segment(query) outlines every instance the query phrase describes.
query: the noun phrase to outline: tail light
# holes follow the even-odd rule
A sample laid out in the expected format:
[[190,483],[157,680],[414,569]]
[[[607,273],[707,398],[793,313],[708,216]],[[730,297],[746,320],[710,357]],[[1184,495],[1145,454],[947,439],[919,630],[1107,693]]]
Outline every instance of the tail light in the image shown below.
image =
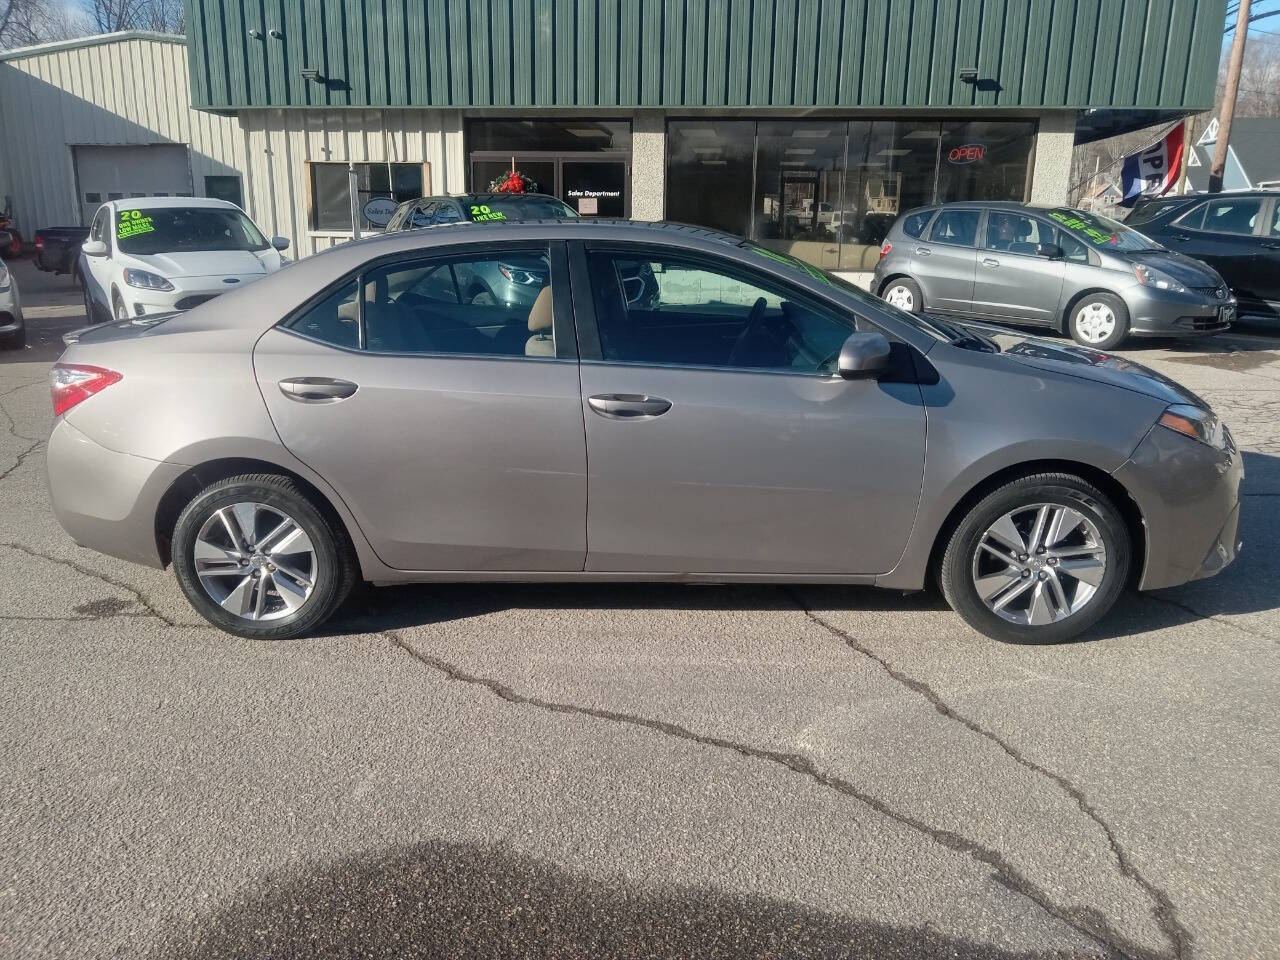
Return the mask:
[[44,237],[38,234],[35,239],[35,249],[38,251],[43,251],[44,247]]
[[76,364],[55,364],[50,373],[50,383],[54,416],[60,416],[83,401],[122,379],[122,373],[96,366]]
[[892,251],[892,244],[886,241],[881,247],[879,256],[882,260]]

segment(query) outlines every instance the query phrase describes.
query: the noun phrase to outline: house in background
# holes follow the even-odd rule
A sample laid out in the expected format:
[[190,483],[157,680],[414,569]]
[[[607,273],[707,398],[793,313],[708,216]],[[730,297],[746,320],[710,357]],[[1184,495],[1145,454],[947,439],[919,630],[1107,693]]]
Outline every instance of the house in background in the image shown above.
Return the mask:
[[1106,180],[1091,187],[1082,198],[1079,205],[1083,209],[1111,218],[1115,218],[1120,201],[1123,197],[1123,192],[1114,180]]
[[[1224,173],[1223,189],[1229,191],[1280,187],[1280,118],[1235,118],[1232,123],[1231,136]],[[1194,145],[1188,158],[1189,192],[1206,192],[1218,130],[1218,121],[1214,117]]]

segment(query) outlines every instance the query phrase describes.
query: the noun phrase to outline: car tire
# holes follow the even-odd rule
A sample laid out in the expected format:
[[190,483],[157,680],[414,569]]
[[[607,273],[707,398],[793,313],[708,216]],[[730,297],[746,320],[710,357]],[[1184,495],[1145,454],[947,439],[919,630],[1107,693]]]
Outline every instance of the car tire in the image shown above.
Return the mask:
[[212,484],[196,496],[184,509],[176,522],[171,551],[178,583],[194,609],[216,628],[247,639],[282,640],[303,636],[322,624],[344,601],[357,577],[353,550],[338,518],[329,510],[314,503],[293,480],[274,474],[237,476]]
[[1130,322],[1128,310],[1123,300],[1114,294],[1102,292],[1089,293],[1073,305],[1067,321],[1068,333],[1080,345],[1104,351],[1116,349],[1127,338]]
[[1100,489],[1072,474],[1048,473],[1019,478],[986,495],[967,512],[949,538],[938,574],[946,602],[975,630],[996,640],[1013,643],[1056,643],[1071,639],[1090,627],[1109,611],[1128,584],[1133,544],[1127,525],[1114,504]]
[[899,277],[891,280],[882,289],[881,298],[892,305],[911,313],[916,314],[923,313],[924,303],[921,289],[915,281],[908,277]]
[[112,315],[114,320],[119,321],[124,321],[129,319],[126,307],[118,292],[113,292],[112,301]]
[[82,293],[86,319],[86,324],[97,324],[101,319],[95,301],[87,284],[82,284]]

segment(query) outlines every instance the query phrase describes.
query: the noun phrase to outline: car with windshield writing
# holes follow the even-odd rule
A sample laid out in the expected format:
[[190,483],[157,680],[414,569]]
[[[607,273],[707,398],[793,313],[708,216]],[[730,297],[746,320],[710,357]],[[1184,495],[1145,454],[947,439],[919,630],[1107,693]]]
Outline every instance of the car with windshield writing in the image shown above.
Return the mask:
[[1080,344],[1104,350],[1114,349],[1131,336],[1183,337],[1216,333],[1228,329],[1236,318],[1237,302],[1221,275],[1207,264],[1168,249],[1139,232],[1095,213],[1064,207],[1041,207],[1009,202],[961,202],[914,210],[897,219],[884,240],[871,289],[898,308],[964,320],[1045,327],[1068,334]]
[[[990,637],[1019,642],[1064,641],[1099,620],[1132,581],[1147,590],[1216,574],[1237,555],[1241,456],[1228,430],[1201,398],[1156,372],[1106,353],[1002,331],[993,336],[898,309],[833,275],[735,236],[677,224],[567,219],[402,231],[338,246],[191,312],[152,323],[118,322],[81,331],[51,371],[54,424],[47,446],[48,480],[56,518],[79,544],[156,568],[171,564],[191,605],[217,627],[249,638],[278,639],[317,630],[356,582],[530,581],[732,583],[844,583],[916,591],[935,581],[966,621]],[[466,301],[454,280],[520,258],[549,278],[531,303]],[[627,287],[643,270],[656,284],[653,299],[633,297]]]
[[87,320],[92,324],[111,318],[122,320],[184,311],[281,269],[289,240],[277,236],[268,241],[258,226],[235,204],[211,198],[140,197],[111,201],[98,208],[91,224],[88,239],[80,246],[80,268]]

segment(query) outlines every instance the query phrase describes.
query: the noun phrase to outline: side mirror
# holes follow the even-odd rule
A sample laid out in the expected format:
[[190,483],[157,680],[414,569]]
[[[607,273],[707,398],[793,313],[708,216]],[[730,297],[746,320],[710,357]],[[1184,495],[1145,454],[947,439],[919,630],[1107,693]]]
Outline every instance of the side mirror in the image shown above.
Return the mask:
[[838,360],[838,374],[846,380],[874,378],[888,369],[891,345],[882,333],[852,333],[843,344]]
[[1042,257],[1052,260],[1063,259],[1065,254],[1061,246],[1054,243],[1043,243],[1036,246],[1036,255]]
[[271,240],[271,246],[277,251],[282,252],[288,249],[290,245],[290,239],[282,236],[274,236]]
[[83,253],[87,256],[96,257],[105,256],[109,253],[109,249],[106,243],[100,240],[88,240],[83,243],[81,248]]

